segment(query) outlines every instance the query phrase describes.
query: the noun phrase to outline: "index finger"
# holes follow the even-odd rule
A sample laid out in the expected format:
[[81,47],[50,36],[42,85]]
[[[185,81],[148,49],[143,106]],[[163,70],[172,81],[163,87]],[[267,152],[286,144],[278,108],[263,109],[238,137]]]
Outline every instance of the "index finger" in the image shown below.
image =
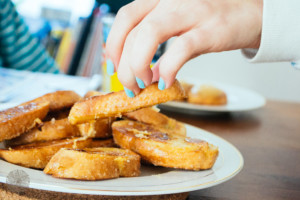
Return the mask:
[[126,38],[129,33],[147,14],[155,7],[159,0],[136,0],[131,3],[121,8],[117,14],[109,35],[107,39],[106,48],[106,53],[107,57],[111,59],[116,67],[117,65],[118,67],[121,56]]

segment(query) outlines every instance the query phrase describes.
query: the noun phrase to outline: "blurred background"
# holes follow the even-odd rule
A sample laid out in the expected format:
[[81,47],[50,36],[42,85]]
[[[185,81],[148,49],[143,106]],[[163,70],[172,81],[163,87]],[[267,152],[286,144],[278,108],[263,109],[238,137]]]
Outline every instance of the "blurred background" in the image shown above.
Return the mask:
[[[123,0],[106,1],[84,0],[13,0],[19,13],[23,16],[31,31],[46,48],[53,58],[54,57],[62,72],[66,74],[79,76],[90,77],[94,74],[102,74],[103,78],[103,83],[107,90],[119,90],[118,84],[115,76],[110,78],[105,73],[105,58],[104,54],[106,37],[113,22],[114,16],[118,9],[131,1]],[[300,102],[300,70],[296,70],[288,62],[276,63],[251,64],[244,58],[239,50],[228,52],[207,54],[194,59],[187,63],[178,74],[179,79],[188,81],[189,79],[210,80],[241,86],[255,91],[270,99],[295,102]],[[166,44],[161,45],[153,62],[163,53],[171,41]]]

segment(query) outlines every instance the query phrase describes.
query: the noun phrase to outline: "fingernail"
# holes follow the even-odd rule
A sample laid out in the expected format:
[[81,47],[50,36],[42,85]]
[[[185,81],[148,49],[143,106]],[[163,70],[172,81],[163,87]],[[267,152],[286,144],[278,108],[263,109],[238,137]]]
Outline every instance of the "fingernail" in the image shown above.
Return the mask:
[[114,73],[114,66],[113,62],[109,59],[108,58],[106,62],[107,68],[107,74],[109,75],[113,75]]
[[124,88],[125,92],[128,97],[133,98],[135,96],[133,92],[125,87]]
[[164,90],[165,88],[165,81],[161,78],[160,78],[158,83],[158,87],[160,90]]
[[140,79],[137,77],[136,78],[137,83],[139,87],[139,88],[144,89],[145,87],[144,82]]

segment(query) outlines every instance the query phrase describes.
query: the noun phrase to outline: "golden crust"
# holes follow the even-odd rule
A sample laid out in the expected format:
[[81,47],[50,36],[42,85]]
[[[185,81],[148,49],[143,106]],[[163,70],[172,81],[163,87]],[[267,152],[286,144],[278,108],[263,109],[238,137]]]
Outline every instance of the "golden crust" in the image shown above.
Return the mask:
[[108,139],[92,139],[91,143],[89,147],[90,148],[105,147],[116,147],[116,144],[114,142],[112,138]]
[[112,136],[111,125],[115,118],[109,117],[111,118],[107,118],[95,120],[91,122],[80,124],[77,125],[78,128],[81,134],[81,136],[92,138],[107,138]]
[[7,139],[11,139],[14,138],[27,131],[34,127],[38,121],[42,120],[47,114],[49,110],[49,103],[47,102],[42,102],[44,103],[39,102],[35,103],[33,102],[11,108],[1,111],[0,112],[0,142]]
[[142,159],[157,166],[185,169],[188,170],[197,170],[210,169],[213,165],[218,155],[218,148],[205,141],[193,139],[161,132],[160,130],[152,126],[133,121],[124,120],[120,121],[114,122],[112,126],[114,140],[116,144],[123,148],[132,150],[140,155]]
[[195,90],[193,89],[188,93],[188,97],[187,101],[190,103],[206,105],[223,105],[227,104],[227,98],[226,93],[219,89],[213,86],[209,85],[201,85],[197,91],[193,91]]
[[70,124],[67,118],[58,120],[55,120],[53,117],[52,120],[47,122],[44,122],[41,127],[33,129],[11,140],[6,141],[6,146],[14,146],[32,143],[48,141],[62,139],[70,137],[76,137],[80,136],[80,132],[76,126]]
[[19,146],[12,149],[0,149],[0,158],[12,163],[26,167],[36,168],[43,169],[49,161],[54,154],[62,148],[72,148],[81,149],[89,146],[91,142],[91,139],[81,138],[72,138],[74,139],[69,139],[53,141],[41,143],[36,143]]
[[[80,131],[82,136],[92,138],[107,138],[112,136],[111,125],[111,123],[116,119],[111,117],[112,118],[106,118],[102,119],[94,120],[93,121],[77,125]],[[85,94],[84,98],[91,98],[89,97],[104,95],[105,93],[97,91],[89,91]]]
[[131,112],[123,114],[126,118],[137,121],[156,126],[156,127],[160,129],[161,131],[171,133],[169,134],[174,134],[184,136],[186,135],[186,129],[183,123],[179,122],[174,119],[170,118],[163,114],[150,107],[151,108],[143,108],[136,111]]
[[84,98],[89,98],[93,96],[98,96],[106,94],[98,91],[88,91],[84,96]]
[[76,103],[72,108],[69,116],[69,120],[72,124],[76,124],[88,122],[97,119],[110,117],[119,116],[123,113],[133,111],[144,107],[148,107],[154,105],[172,100],[181,99],[185,97],[185,93],[177,79],[172,86],[167,89],[163,90],[159,90],[157,83],[152,84],[146,88],[142,90],[139,94],[132,98],[127,97],[124,91],[112,93],[106,95],[94,96],[85,100]]
[[49,93],[30,101],[25,103],[25,104],[33,102],[49,102],[50,104],[50,108],[49,106],[50,111],[55,111],[60,110],[66,108],[70,108],[76,102],[81,100],[82,98],[82,97],[73,91],[58,91],[50,93]]
[[99,180],[115,178],[120,177],[129,177],[138,176],[140,173],[140,156],[129,150],[114,148],[85,148],[87,149],[80,150],[62,149],[55,154],[45,168],[44,173],[53,175],[54,177],[63,178],[69,178],[83,180]]

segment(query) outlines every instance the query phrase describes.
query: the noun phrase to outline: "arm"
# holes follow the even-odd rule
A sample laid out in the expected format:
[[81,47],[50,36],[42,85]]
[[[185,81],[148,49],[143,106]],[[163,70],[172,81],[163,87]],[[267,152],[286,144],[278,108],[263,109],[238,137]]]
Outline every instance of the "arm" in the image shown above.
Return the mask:
[[10,0],[0,0],[0,57],[2,58],[4,67],[15,68],[13,69],[55,73],[59,73],[58,68],[54,61],[36,39],[30,33],[28,28],[25,24],[23,20],[19,15],[16,10],[13,4]]

